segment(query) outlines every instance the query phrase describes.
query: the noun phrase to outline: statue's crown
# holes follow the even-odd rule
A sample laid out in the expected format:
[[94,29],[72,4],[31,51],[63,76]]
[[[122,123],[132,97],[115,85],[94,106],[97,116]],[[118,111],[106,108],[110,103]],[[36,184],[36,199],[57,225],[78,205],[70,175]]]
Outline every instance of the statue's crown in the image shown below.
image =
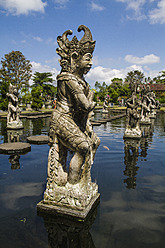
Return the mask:
[[13,93],[14,89],[16,89],[18,88],[10,83],[9,88],[9,93]]
[[65,31],[62,36],[58,36],[57,38],[57,42],[59,46],[60,47],[56,49],[57,54],[60,55],[61,58],[60,63],[63,69],[67,71],[69,70],[69,66],[71,57],[74,56],[75,53],[77,57],[82,56],[87,53],[93,53],[95,46],[95,41],[93,41],[92,35],[90,30],[89,29],[89,28],[84,25],[80,25],[78,28],[78,32],[80,32],[82,30],[84,31],[84,35],[81,39],[80,42],[75,35],[70,42],[68,38],[67,37],[68,35],[72,35],[72,31],[70,30]]

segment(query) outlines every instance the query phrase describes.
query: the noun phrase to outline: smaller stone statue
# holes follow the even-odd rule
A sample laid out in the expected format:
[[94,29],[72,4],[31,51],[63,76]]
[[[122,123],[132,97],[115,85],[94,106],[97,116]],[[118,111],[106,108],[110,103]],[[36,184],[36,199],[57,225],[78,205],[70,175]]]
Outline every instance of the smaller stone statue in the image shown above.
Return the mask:
[[7,128],[10,129],[19,129],[23,128],[23,125],[21,120],[20,119],[20,109],[18,105],[18,92],[16,86],[15,86],[11,84],[9,86],[9,93],[7,93],[7,96],[9,100],[8,107],[7,124]]
[[140,102],[138,98],[137,99],[137,94],[139,91],[139,81],[134,81],[136,82],[130,82],[130,88],[132,92],[132,96],[126,101],[127,110],[126,121],[126,129],[124,134],[124,138],[140,138],[141,136],[141,131],[139,125],[139,120],[140,116],[138,110],[139,105],[140,107]]
[[150,99],[150,103],[149,108],[150,106],[150,112],[149,116],[151,119],[155,119],[156,117],[156,113],[157,105],[156,107],[157,103],[155,99],[156,97],[154,92],[150,92],[150,96],[149,94]]
[[102,113],[108,113],[107,107],[108,109],[108,104],[107,97],[105,97],[103,105],[103,108]]
[[150,92],[150,88],[148,85],[147,87],[143,87],[142,92],[141,107],[141,116],[140,123],[143,124],[150,124],[151,122],[149,116],[151,109],[151,105]]

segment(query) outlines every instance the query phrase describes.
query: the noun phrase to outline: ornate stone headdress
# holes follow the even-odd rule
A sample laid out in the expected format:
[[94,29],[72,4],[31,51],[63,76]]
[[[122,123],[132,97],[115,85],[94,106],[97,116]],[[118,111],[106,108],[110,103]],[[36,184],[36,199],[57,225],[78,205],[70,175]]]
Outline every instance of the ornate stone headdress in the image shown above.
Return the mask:
[[12,94],[13,94],[14,90],[18,88],[10,83],[9,88],[9,93]]
[[80,25],[78,28],[78,32],[80,32],[82,30],[84,31],[84,35],[80,41],[79,42],[77,38],[75,35],[71,41],[67,38],[68,35],[72,35],[72,31],[70,30],[65,31],[62,36],[58,36],[57,39],[57,43],[58,41],[59,48],[56,49],[57,54],[60,55],[61,59],[60,60],[60,64],[62,68],[62,71],[70,72],[71,70],[71,58],[75,58],[79,59],[82,56],[87,53],[93,53],[95,46],[95,41],[93,41],[92,35],[90,30],[89,29],[89,28],[84,25]]

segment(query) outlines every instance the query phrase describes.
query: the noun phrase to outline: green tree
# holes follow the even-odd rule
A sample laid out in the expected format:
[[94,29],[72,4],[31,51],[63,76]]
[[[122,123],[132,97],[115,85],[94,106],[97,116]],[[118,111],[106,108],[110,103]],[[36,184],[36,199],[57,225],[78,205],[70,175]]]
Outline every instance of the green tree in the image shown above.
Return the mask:
[[46,101],[49,99],[47,98],[53,99],[57,92],[57,87],[56,87],[52,85],[53,82],[52,73],[48,72],[41,73],[39,72],[35,72],[33,76],[33,85],[31,86],[35,87],[38,86],[42,87],[42,93],[43,91],[42,97],[43,95],[43,100]]
[[0,110],[3,110],[4,111],[8,109],[8,99],[6,95],[8,93],[9,89],[9,82],[1,81],[0,86]]
[[7,100],[6,95],[8,93],[9,83],[14,84],[18,87],[18,91],[22,86],[23,84],[28,86],[29,84],[29,80],[31,77],[31,69],[32,65],[31,65],[29,60],[26,60],[26,59],[22,53],[18,51],[12,51],[4,56],[1,61],[0,76],[0,109],[5,110],[7,110],[8,102],[8,98]]
[[98,91],[100,89],[101,85],[97,80],[95,84],[95,89]]
[[41,109],[43,104],[41,94],[43,90],[41,86],[36,86],[38,87],[33,87],[31,91],[32,98],[32,102],[31,107],[36,110],[37,110]]
[[165,84],[165,71],[161,71],[160,80],[159,84],[160,83],[161,84]]
[[124,81],[120,78],[115,78],[111,80],[112,84],[111,82],[111,87],[115,89],[116,90],[122,87],[122,82]]
[[34,81],[33,86],[35,87],[39,85],[39,86],[43,86],[43,84],[48,83],[52,83],[53,81],[52,77],[52,73],[48,72],[41,73],[39,72],[35,72],[32,79],[33,79],[33,83]]
[[112,102],[116,104],[118,103],[118,99],[119,95],[118,91],[112,88],[111,88],[109,93],[110,97],[110,102]]
[[100,82],[99,84],[97,81],[95,84],[95,89],[97,90],[94,95],[94,98],[97,103],[98,99],[100,99],[100,101],[104,101],[105,97],[108,93],[107,88],[108,87],[104,81],[101,86]]
[[133,82],[138,80],[139,81],[142,83],[144,80],[144,73],[140,72],[142,71],[135,70],[133,71],[128,72],[126,78],[125,79],[125,83],[128,83]]
[[18,91],[22,86],[22,84],[29,86],[29,81],[31,77],[32,73],[30,61],[26,59],[24,55],[19,51],[13,51],[5,55],[3,59],[2,57],[1,64],[2,66],[0,70],[0,82],[7,82],[13,84],[14,84],[18,87]]
[[25,87],[21,89],[21,99],[23,104],[31,103],[29,102],[32,100],[32,96],[29,90],[29,88]]

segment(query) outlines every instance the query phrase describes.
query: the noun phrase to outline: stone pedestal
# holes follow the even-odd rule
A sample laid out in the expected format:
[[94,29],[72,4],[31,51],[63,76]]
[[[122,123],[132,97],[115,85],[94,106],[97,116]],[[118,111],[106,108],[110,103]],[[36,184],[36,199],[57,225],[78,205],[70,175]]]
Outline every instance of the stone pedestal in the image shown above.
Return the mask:
[[66,205],[58,204],[57,200],[56,203],[54,200],[53,204],[49,201],[43,201],[45,200],[40,201],[37,205],[37,210],[38,212],[47,214],[56,215],[68,216],[73,217],[77,219],[85,220],[92,210],[99,204],[100,200],[100,195],[98,192],[91,200],[88,205],[85,206],[87,207],[73,207],[71,203],[71,205]]
[[40,144],[42,145],[43,144],[48,144],[48,136],[44,135],[39,135],[37,136],[33,136],[27,137],[27,141],[31,144],[41,145]]
[[140,124],[146,125],[150,125],[151,123],[151,121],[149,117],[142,117],[140,121]]
[[15,121],[9,122],[7,124],[7,129],[23,129],[23,127],[24,129],[23,124],[21,120],[17,121]]
[[123,138],[126,139],[124,138],[135,139],[140,139],[142,135],[141,131],[138,127],[138,129],[134,128],[135,129],[127,129],[125,130]]

